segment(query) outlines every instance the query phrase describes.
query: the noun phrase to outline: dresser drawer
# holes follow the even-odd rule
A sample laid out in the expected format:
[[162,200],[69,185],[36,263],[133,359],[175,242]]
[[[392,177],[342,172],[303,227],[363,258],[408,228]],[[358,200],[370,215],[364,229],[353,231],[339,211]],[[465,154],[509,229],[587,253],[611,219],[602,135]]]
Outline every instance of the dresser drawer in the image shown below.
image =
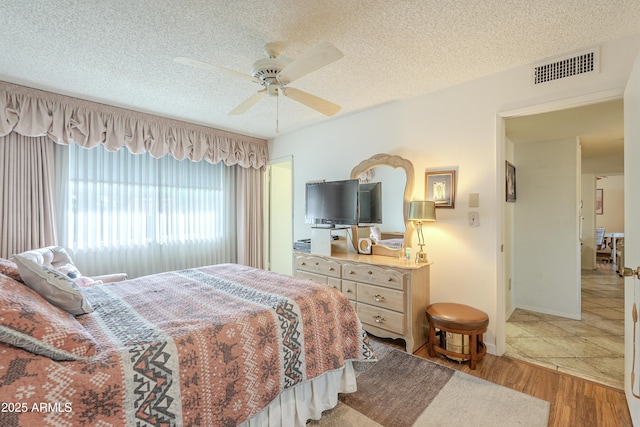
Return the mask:
[[405,334],[404,321],[404,314],[358,302],[357,305],[357,313],[362,323],[371,325],[383,329],[400,334]]
[[331,277],[327,277],[327,284],[332,287],[338,290],[342,290],[341,287],[341,281],[339,278]]
[[296,262],[295,269],[319,274],[340,278],[341,272],[341,266],[339,262],[314,256],[300,256],[296,258]]
[[377,285],[399,290],[404,290],[405,278],[404,274],[398,271],[386,269],[366,264],[344,264],[342,267],[342,277],[348,280],[357,282]]
[[376,306],[403,313],[405,312],[404,303],[404,292],[402,291],[376,286],[359,283],[357,285],[357,301]]
[[325,276],[313,273],[299,270],[295,270],[295,277],[303,278],[311,280],[319,283],[326,284],[338,290],[341,290],[341,279],[337,278]]
[[324,284],[328,284],[328,277],[326,276],[299,270],[295,270],[295,277],[303,278],[307,279]]
[[351,300],[356,301],[357,299],[357,286],[356,282],[346,280],[342,280],[342,292]]

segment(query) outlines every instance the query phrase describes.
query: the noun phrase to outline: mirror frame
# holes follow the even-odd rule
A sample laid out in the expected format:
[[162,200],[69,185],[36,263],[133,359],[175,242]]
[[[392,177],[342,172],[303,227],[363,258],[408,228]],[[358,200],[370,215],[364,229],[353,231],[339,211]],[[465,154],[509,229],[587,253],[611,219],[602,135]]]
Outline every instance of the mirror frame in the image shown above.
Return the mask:
[[[399,168],[404,170],[406,175],[406,182],[404,194],[403,210],[403,214],[405,226],[404,243],[404,247],[412,247],[413,228],[413,222],[408,220],[409,205],[413,194],[415,177],[413,164],[409,160],[396,155],[392,155],[384,153],[379,153],[372,156],[368,159],[364,160],[352,169],[351,174],[351,179],[358,179],[361,174],[369,170],[379,166],[389,166],[395,169]],[[357,232],[353,232],[352,235],[354,246],[356,249],[358,239]],[[389,255],[397,256],[397,250],[396,253]]]

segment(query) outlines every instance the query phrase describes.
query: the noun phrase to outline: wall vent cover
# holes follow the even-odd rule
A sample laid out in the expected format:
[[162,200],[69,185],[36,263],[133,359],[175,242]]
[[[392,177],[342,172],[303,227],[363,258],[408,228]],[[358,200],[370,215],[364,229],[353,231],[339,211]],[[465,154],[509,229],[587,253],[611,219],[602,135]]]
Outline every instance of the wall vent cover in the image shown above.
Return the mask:
[[599,72],[599,50],[596,48],[578,52],[544,61],[533,65],[532,68],[532,79],[534,85],[565,78],[578,75]]

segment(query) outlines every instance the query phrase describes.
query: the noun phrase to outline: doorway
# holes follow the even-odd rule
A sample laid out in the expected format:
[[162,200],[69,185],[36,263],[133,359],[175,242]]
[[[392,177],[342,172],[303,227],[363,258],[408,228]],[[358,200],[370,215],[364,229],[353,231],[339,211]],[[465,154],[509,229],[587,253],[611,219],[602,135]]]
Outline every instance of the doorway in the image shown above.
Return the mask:
[[[585,176],[591,176],[595,184],[596,176],[622,174],[624,169],[624,138],[622,94],[611,94],[599,100],[597,93],[592,100],[567,101],[561,110],[557,105],[545,110],[544,106],[532,108],[528,111],[509,112],[501,115],[504,120],[503,126],[504,140],[501,149],[505,160],[513,162],[515,152],[518,143],[531,143],[537,141],[556,141],[568,138],[578,138],[581,150],[580,173],[582,179],[577,183],[584,188]],[[507,204],[502,211],[504,227],[502,231],[505,251],[502,255],[502,270],[505,304],[505,336],[514,334],[514,328],[509,323],[509,318],[517,308],[518,281],[512,279],[515,266],[513,246],[514,230],[520,220],[513,207]],[[595,212],[584,215],[582,211],[577,211],[580,241],[575,241],[575,248],[583,254],[580,243],[593,246],[592,240],[595,233]],[[579,319],[572,319],[550,316],[548,320],[562,322],[563,327],[582,328],[588,327],[587,323],[581,324]],[[595,191],[583,188],[579,195],[582,202],[581,207],[591,209],[595,206],[595,200],[584,200],[586,196],[595,199]],[[615,298],[620,307],[606,307],[616,311],[620,328],[624,329],[624,309],[623,298]],[[614,272],[608,271],[612,282],[619,282],[614,286],[620,287],[621,279],[616,276]],[[517,352],[505,341],[506,354]],[[531,317],[531,326],[540,328],[544,326]],[[576,274],[585,277],[581,272],[591,273],[598,272],[593,270],[578,270]],[[618,357],[619,371],[623,371],[622,358]],[[584,217],[592,217],[591,224],[584,223]],[[516,318],[522,319],[528,315],[518,312]],[[580,291],[578,298],[584,301],[584,294]],[[540,272],[549,266],[541,265]],[[593,265],[595,266],[595,252],[593,252]],[[549,316],[550,312],[544,312],[542,316]],[[524,335],[532,331],[519,331]],[[580,316],[585,306],[577,313]]]
[[293,239],[293,211],[292,157],[287,157],[280,159],[272,160],[267,167],[266,192],[265,200],[267,204],[265,221],[266,263],[268,270],[284,274],[291,275],[293,262],[292,256],[283,256],[283,254],[291,254]]

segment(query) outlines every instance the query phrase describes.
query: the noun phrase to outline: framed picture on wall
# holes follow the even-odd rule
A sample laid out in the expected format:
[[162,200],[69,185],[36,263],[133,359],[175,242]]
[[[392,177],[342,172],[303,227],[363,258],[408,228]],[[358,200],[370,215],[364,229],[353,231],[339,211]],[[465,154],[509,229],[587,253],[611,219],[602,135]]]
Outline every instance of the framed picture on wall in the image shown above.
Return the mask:
[[434,201],[437,208],[455,208],[455,170],[447,170],[443,171],[425,171],[425,199],[429,201]]
[[515,166],[507,161],[506,164],[506,202],[516,202],[516,171]]
[[596,213],[598,215],[602,215],[603,213],[603,189],[596,189],[596,197],[595,201]]

